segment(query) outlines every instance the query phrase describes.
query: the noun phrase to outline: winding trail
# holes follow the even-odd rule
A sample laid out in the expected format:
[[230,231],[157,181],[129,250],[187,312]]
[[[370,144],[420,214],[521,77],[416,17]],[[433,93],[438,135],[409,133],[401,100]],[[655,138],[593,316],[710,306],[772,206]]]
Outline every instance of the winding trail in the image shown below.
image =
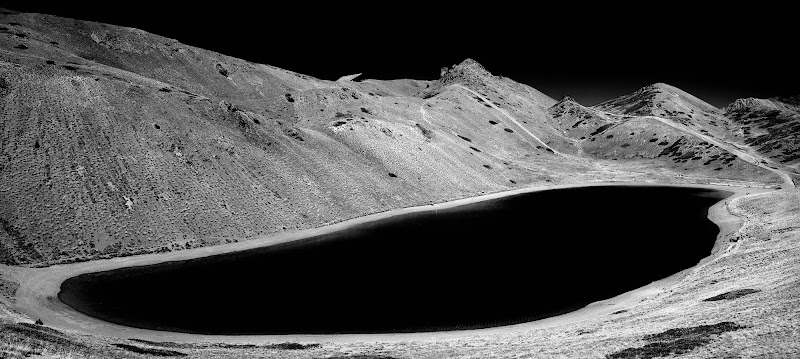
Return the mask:
[[764,164],[766,160],[758,156],[748,153],[729,143],[721,141],[692,129],[686,126],[677,123],[671,120],[655,116],[644,116],[644,118],[655,120],[678,130],[695,136],[726,150],[741,159],[747,162],[774,173],[780,177],[784,184],[784,188],[795,188],[794,182],[788,172],[773,168]]
[[424,101],[423,102],[420,106],[420,111],[422,116],[422,120],[426,122],[430,125],[433,126],[432,122],[428,120],[428,117],[427,112],[424,108],[424,107],[427,103],[428,102]]
[[569,157],[564,154],[557,151],[552,148],[545,143],[521,124],[512,116],[504,109],[500,108],[480,94],[462,85],[458,84],[452,84],[451,86],[460,88],[465,90],[478,97],[493,108],[500,112],[502,114],[509,120],[515,124],[524,131],[531,137],[541,144],[546,148],[550,150],[556,154],[565,157]]

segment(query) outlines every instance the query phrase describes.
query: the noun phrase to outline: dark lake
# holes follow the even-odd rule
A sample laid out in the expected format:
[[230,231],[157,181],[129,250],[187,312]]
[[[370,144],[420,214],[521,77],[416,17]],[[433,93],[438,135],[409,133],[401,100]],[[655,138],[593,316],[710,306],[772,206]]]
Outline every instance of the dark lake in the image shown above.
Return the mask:
[[147,329],[206,334],[296,334],[409,332],[480,328],[531,321],[577,310],[594,301],[606,299],[689,268],[711,252],[719,228],[707,219],[708,207],[733,193],[691,188],[617,186],[562,189],[525,194],[433,212],[403,215],[359,226],[349,230],[267,248],[184,261],[87,274],[69,279],[62,284],[58,299],[82,313],[114,323]]

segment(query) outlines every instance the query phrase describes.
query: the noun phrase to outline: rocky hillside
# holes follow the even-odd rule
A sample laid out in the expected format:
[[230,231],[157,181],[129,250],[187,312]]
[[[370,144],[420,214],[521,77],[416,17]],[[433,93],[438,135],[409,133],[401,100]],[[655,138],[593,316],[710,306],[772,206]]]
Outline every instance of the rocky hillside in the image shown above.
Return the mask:
[[740,99],[721,110],[673,86],[660,83],[644,87],[630,95],[620,97],[597,105],[596,109],[620,115],[651,116],[670,120],[683,129],[734,145],[738,150],[761,159],[761,164],[770,168],[781,169],[791,173],[796,173],[800,162],[800,137],[800,96],[785,98],[758,99],[752,98]]
[[[690,130],[695,127],[703,128],[702,124],[691,123],[683,129],[680,121],[687,121],[695,116],[699,118],[711,115],[717,116],[718,110],[688,95],[673,95],[682,92],[668,85],[656,84],[644,88],[633,94],[592,107],[585,107],[567,96],[550,108],[550,123],[565,135],[574,140],[584,154],[592,158],[655,163],[677,172],[701,173],[706,176],[714,176],[718,173],[745,178],[759,177],[763,170],[742,159],[725,149],[698,136]],[[678,119],[675,124],[665,121],[673,114],[678,114],[671,119]],[[677,107],[684,110],[676,112]],[[680,117],[683,113],[689,117]]]
[[725,108],[725,115],[740,127],[735,135],[742,143],[754,149],[766,157],[784,165],[790,166],[794,172],[800,172],[800,96],[786,98],[757,99],[753,98],[739,99],[732,104]]
[[[389,209],[455,199],[531,185],[611,179],[647,164],[659,178],[690,176],[704,180],[722,179],[777,183],[775,175],[695,136],[653,121],[647,115],[694,120],[690,125],[714,134],[731,125],[721,112],[684,93],[677,93],[686,108],[658,99],[671,94],[660,85],[637,96],[651,103],[637,108],[623,100],[588,109],[572,101],[558,102],[531,87],[489,73],[475,61],[467,60],[444,71],[440,80],[362,81],[351,75],[332,82],[203,50],[136,29],[41,15],[2,11],[0,23],[0,264],[45,264],[180,249],[224,243],[272,233],[314,227]],[[651,176],[638,170],[630,176]]]

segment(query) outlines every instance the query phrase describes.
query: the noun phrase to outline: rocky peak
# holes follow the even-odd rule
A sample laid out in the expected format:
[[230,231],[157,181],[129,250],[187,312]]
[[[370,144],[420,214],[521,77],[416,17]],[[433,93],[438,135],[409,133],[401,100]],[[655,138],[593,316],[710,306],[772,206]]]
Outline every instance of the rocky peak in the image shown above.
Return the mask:
[[461,62],[460,64],[454,65],[449,69],[443,72],[441,79],[444,82],[448,83],[460,79],[473,79],[479,77],[491,76],[491,74],[480,64],[476,61],[468,58]]
[[558,108],[563,110],[564,109],[580,107],[584,107],[583,106],[570,96],[564,95],[564,96],[551,106],[550,105],[550,109],[553,109]]
[[560,99],[559,99],[555,105],[558,105],[566,103],[573,103],[577,104],[578,102],[574,99],[567,95],[565,95]]
[[677,88],[671,85],[665,83],[659,82],[644,87],[643,89],[654,90],[671,91],[675,91],[678,89]]
[[726,107],[726,112],[728,112],[747,109],[755,107],[761,107],[761,100],[754,98],[751,97],[747,98],[741,98],[737,99],[731,104]]

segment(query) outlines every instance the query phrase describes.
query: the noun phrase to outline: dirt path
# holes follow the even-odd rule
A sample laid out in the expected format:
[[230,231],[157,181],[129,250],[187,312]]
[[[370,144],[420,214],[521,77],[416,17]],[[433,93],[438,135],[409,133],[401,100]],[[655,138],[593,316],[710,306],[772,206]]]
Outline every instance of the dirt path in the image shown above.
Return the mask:
[[420,106],[420,111],[422,118],[422,120],[429,124],[429,125],[433,126],[432,122],[428,120],[428,117],[427,112],[424,108],[424,107],[427,103],[428,102],[424,101],[423,102]]
[[646,116],[645,118],[656,120],[664,124],[702,139],[728,151],[745,161],[752,164],[772,172],[779,176],[784,181],[784,188],[795,188],[795,185],[789,173],[765,165],[766,160],[763,158],[741,150],[738,146],[722,141],[716,139],[685,126],[677,123],[671,120],[655,116]]

